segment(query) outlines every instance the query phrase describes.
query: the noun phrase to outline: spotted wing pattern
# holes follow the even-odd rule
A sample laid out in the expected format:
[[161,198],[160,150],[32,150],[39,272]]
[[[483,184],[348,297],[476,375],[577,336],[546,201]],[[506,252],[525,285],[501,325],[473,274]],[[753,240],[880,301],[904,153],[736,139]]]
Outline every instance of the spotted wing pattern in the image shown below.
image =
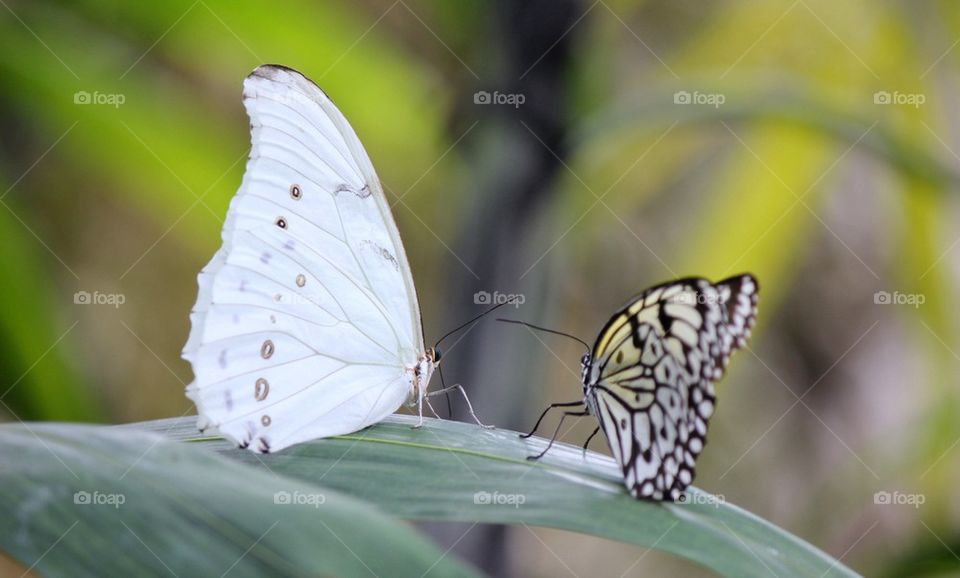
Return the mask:
[[243,181],[232,201],[223,230],[223,245],[199,275],[199,297],[191,315],[192,329],[182,356],[192,363],[195,378],[186,391],[197,407],[200,430],[219,434],[255,452],[275,451],[306,440],[353,432],[378,421],[395,410],[411,395],[415,366],[424,352],[419,306],[406,256],[381,186],[368,157],[347,120],[321,90],[298,71],[267,64],[254,70],[244,83],[244,102],[251,121],[252,148]]
[[587,405],[597,417],[615,458],[622,466],[627,488],[635,498],[677,501],[693,480],[696,460],[706,442],[707,424],[715,408],[714,383],[722,377],[732,352],[744,346],[755,321],[758,285],[752,275],[744,274],[713,284],[703,278],[688,278],[650,288],[631,301],[612,318],[601,332],[593,349],[586,377]]

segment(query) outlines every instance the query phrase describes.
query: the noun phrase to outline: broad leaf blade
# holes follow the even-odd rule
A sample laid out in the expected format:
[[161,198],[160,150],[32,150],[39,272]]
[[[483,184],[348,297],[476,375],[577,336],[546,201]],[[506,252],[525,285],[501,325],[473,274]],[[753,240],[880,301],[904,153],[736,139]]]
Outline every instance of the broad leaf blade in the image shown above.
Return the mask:
[[852,571],[806,542],[731,504],[717,502],[708,494],[692,489],[690,504],[657,504],[634,500],[625,493],[618,468],[610,458],[559,443],[538,463],[527,462],[526,456],[542,449],[547,441],[537,437],[525,442],[509,430],[487,430],[457,422],[430,420],[423,429],[411,430],[411,418],[395,415],[379,425],[348,436],[309,442],[266,457],[235,449],[222,440],[198,438],[192,417],[139,424],[180,439],[194,440],[240,460],[255,464],[260,460],[273,472],[323,484],[372,502],[395,515],[414,520],[461,521],[534,525],[563,529],[660,549],[699,563],[725,576],[794,576],[854,576]]
[[[118,428],[54,424],[0,425],[0,538],[0,548],[39,575],[100,576],[104,575],[253,576],[305,575],[361,576],[380,575],[473,575],[403,524],[358,501],[340,493],[237,463],[193,445],[173,442],[153,434]],[[276,492],[286,492],[278,501]]]

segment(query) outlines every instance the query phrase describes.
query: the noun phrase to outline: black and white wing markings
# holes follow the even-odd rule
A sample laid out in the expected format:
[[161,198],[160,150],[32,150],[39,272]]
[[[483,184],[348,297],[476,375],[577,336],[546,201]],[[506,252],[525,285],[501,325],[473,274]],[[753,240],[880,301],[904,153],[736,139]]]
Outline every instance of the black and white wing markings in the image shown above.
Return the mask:
[[395,411],[411,393],[412,368],[424,352],[419,306],[405,252],[376,173],[356,134],[323,91],[298,72],[270,64],[255,69],[244,82],[244,104],[250,119],[252,148],[241,186],[232,200],[223,229],[223,245],[199,276],[199,297],[191,316],[192,330],[182,356],[192,364],[196,379],[186,390],[200,413],[199,427],[217,431],[243,446],[265,453],[308,439],[353,432]]
[[713,284],[698,278],[685,279],[650,288],[630,302],[609,321],[595,344],[587,377],[588,405],[595,411],[615,458],[622,466],[627,486],[634,497],[676,501],[694,479],[696,459],[706,442],[707,425],[715,407],[714,382],[721,378],[732,352],[745,344],[755,320],[758,284],[751,275],[742,275]]

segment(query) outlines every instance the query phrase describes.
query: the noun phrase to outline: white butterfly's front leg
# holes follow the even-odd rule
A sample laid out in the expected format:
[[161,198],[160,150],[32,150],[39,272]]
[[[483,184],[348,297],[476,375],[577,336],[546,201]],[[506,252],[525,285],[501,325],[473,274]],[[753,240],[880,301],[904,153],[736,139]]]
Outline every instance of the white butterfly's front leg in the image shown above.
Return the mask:
[[419,359],[417,365],[412,368],[413,372],[413,378],[412,387],[417,401],[418,421],[411,429],[419,429],[424,425],[423,408],[425,397],[428,395],[426,391],[435,366],[432,355],[432,350]]
[[456,384],[452,386],[428,393],[423,397],[431,397],[447,393],[451,391],[458,390],[462,395],[467,405],[470,416],[472,417],[476,424],[485,429],[495,429],[495,426],[485,424],[479,420],[475,413],[471,403],[462,385]]
[[424,422],[423,415],[423,406],[424,396],[422,392],[418,390],[417,400],[418,412],[418,422],[410,429],[418,429],[422,427]]

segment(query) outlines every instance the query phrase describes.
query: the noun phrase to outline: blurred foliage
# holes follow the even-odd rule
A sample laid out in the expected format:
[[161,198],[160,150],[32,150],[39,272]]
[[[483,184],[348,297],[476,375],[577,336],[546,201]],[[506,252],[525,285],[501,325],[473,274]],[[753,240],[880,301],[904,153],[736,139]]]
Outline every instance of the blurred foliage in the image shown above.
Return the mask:
[[[575,49],[567,76],[567,150],[547,209],[534,215],[517,250],[541,277],[524,288],[538,303],[516,314],[590,339],[613,309],[644,286],[686,273],[716,277],[749,269],[763,287],[759,332],[725,380],[697,483],[804,537],[861,572],[903,574],[957,572],[960,513],[954,489],[958,484],[960,330],[953,303],[960,267],[958,203],[960,123],[955,111],[960,65],[960,14],[952,2],[725,1],[717,3],[610,0],[581,3],[582,18],[569,31]],[[403,1],[240,3],[215,0],[132,3],[113,0],[5,0],[0,12],[0,99],[3,129],[0,139],[0,256],[7,276],[0,290],[0,342],[3,346],[0,417],[115,422],[184,415],[193,409],[181,394],[191,370],[179,358],[196,289],[195,275],[217,247],[223,215],[242,174],[249,138],[239,92],[243,76],[264,61],[292,65],[323,85],[360,134],[390,195],[412,266],[425,311],[428,336],[460,322],[438,317],[446,304],[471,300],[449,291],[451,275],[470,275],[459,263],[457,236],[493,195],[473,186],[498,164],[487,148],[499,138],[489,110],[472,104],[474,90],[490,89],[507,56],[494,9],[484,2]],[[515,383],[515,396],[494,403],[528,403],[572,399],[579,387],[564,365],[529,336],[502,332],[545,375],[539,384]],[[927,500],[920,508],[874,504],[874,491],[921,493]],[[626,569],[638,554],[611,548],[577,562]],[[74,304],[77,291],[125,295],[121,307]],[[877,291],[924,296],[921,307],[874,304]],[[721,106],[675,104],[677,91],[725,96]],[[77,92],[124,95],[121,106],[75,104]],[[518,565],[548,574],[562,565],[517,550]],[[875,103],[877,93],[924,96],[921,106]],[[557,356],[574,369],[577,347],[549,341]],[[592,427],[585,421],[563,438],[580,442]],[[660,570],[673,562],[649,557],[643,567]],[[512,122],[510,109],[497,109],[498,122]],[[560,552],[567,537],[548,538]],[[937,564],[918,564],[935,551]],[[470,387],[482,400],[484,383]]]

